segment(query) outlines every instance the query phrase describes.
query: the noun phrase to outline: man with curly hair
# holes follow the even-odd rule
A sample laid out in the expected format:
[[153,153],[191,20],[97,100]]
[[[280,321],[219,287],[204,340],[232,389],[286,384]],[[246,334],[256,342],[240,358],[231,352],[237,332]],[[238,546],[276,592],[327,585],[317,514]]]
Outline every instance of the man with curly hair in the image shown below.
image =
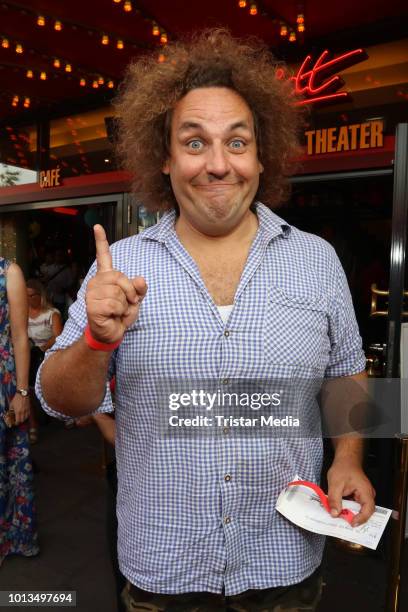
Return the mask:
[[[275,611],[315,610],[320,596],[323,538],[295,527],[274,509],[278,495],[295,475],[319,482],[322,459],[321,435],[283,438],[241,435],[228,419],[210,435],[189,435],[187,422],[182,436],[163,428],[162,392],[172,380],[172,410],[189,405],[188,381],[206,381],[227,392],[234,389],[234,381],[246,381],[252,389],[256,381],[295,380],[295,376],[345,379],[363,387],[365,360],[345,276],[333,249],[324,240],[291,227],[270,209],[285,198],[291,157],[296,153],[300,119],[290,82],[278,78],[277,66],[261,43],[235,41],[227,32],[218,30],[203,33],[189,42],[168,45],[164,63],[149,55],[132,63],[116,103],[119,119],[118,152],[133,177],[133,191],[150,211],[165,211],[159,224],[109,247],[103,228],[95,225],[97,257],[70,311],[69,320],[37,376],[37,393],[49,414],[76,416],[113,409],[106,381],[116,371],[116,404],[118,484],[118,551],[121,571],[129,581],[124,597],[128,610],[186,610]],[[347,437],[337,440],[334,461],[329,472],[329,500],[334,517],[340,513],[342,496],[352,494],[361,504],[361,513],[354,518],[354,525],[366,521],[374,509],[373,490],[362,469],[362,440]]]

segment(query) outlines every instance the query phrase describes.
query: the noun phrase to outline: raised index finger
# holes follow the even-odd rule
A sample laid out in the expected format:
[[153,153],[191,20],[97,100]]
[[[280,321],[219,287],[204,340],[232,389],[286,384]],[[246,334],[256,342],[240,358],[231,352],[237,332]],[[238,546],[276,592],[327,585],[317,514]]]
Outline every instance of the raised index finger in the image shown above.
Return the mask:
[[96,249],[97,271],[109,271],[113,269],[112,258],[109,247],[109,244],[107,240],[105,230],[101,225],[98,224],[93,226],[95,239]]

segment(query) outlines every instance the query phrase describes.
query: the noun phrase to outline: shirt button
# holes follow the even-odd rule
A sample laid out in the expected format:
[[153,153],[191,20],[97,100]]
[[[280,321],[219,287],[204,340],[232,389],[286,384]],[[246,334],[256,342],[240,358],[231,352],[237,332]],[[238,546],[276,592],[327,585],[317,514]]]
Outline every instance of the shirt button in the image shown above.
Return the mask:
[[231,522],[231,518],[229,517],[225,517],[224,519],[224,523],[227,524],[229,524]]
[[224,479],[227,483],[228,482],[231,480],[231,476],[230,474],[226,474],[224,477]]
[[229,434],[230,432],[230,428],[228,427],[224,427],[223,429],[223,433],[225,434]]
[[229,337],[230,333],[230,332],[229,330],[225,330],[224,332],[224,336],[227,337]]
[[229,384],[229,378],[226,378],[222,379],[222,384],[226,385]]

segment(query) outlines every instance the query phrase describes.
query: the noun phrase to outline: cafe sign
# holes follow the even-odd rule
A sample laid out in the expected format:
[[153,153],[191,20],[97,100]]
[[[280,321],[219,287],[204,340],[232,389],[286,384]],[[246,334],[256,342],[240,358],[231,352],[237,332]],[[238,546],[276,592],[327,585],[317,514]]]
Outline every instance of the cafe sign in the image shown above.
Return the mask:
[[59,166],[56,168],[43,171],[40,171],[39,182],[41,188],[55,187],[61,185],[60,170]]
[[305,131],[306,145],[306,151],[307,155],[311,155],[349,151],[353,151],[383,147],[384,143],[384,124],[383,120],[373,120],[362,123]]

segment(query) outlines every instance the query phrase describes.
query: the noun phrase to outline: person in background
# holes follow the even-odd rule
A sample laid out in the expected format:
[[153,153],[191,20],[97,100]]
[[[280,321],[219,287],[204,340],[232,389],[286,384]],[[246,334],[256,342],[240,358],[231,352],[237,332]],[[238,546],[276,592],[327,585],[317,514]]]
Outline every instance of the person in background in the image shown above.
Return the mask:
[[[34,387],[36,374],[39,366],[43,360],[45,351],[49,349],[54,343],[58,335],[62,332],[63,326],[60,312],[47,301],[45,288],[39,280],[35,279],[29,279],[26,284],[27,292],[29,316],[28,321],[28,335],[31,342],[31,353],[29,379],[30,390]],[[34,394],[30,393],[30,398],[29,435],[30,443],[35,443],[38,439],[38,426],[34,409]]]
[[49,249],[45,251],[44,261],[41,264],[39,268],[40,272],[40,280],[46,284],[48,279],[54,275],[58,270],[58,268],[55,262],[55,251]]
[[75,281],[74,273],[63,249],[60,248],[55,251],[55,256],[54,263],[49,266],[49,272],[44,278],[44,283],[46,287],[47,295],[52,304],[58,309],[65,321],[67,313],[67,301],[72,302],[68,298]]
[[28,308],[24,278],[19,266],[0,257],[0,566],[7,555],[14,554],[33,556],[39,553],[37,536],[33,487],[33,473],[29,450],[27,426],[26,422],[29,416],[30,408],[28,385],[30,352],[27,331]]
[[[117,472],[116,459],[114,453],[106,452],[106,479],[108,487],[107,492],[107,507],[106,520],[107,534],[110,551],[111,559],[115,577],[117,604],[118,612],[125,612],[125,608],[121,596],[126,580],[120,571],[119,567],[117,549],[117,528],[118,526],[116,514],[117,480]],[[92,424],[96,424],[104,439],[104,441],[108,443],[110,448],[114,449],[116,429],[114,415],[110,414],[99,413],[94,415],[81,417],[75,420],[76,427],[83,427]]]

